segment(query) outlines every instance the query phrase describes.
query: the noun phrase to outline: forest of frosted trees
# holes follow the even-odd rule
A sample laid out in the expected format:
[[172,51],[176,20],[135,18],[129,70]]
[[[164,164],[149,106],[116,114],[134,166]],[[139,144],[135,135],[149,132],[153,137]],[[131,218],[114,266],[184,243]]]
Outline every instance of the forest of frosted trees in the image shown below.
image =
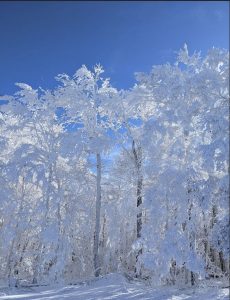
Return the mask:
[[56,77],[57,85],[53,90],[35,89],[24,83],[16,83],[18,90],[14,95],[1,96],[0,103],[0,283],[11,286],[52,284],[56,283],[73,284],[81,280],[110,273],[121,273],[133,278],[139,278],[155,285],[196,285],[200,279],[229,277],[229,161],[229,54],[227,50],[212,48],[204,58],[197,52],[189,56],[186,44],[178,53],[174,64],[154,65],[149,73],[135,73],[136,83],[130,90],[119,90],[111,86],[109,79],[103,77],[103,68],[97,64],[91,71],[84,65],[72,76],[61,74]]

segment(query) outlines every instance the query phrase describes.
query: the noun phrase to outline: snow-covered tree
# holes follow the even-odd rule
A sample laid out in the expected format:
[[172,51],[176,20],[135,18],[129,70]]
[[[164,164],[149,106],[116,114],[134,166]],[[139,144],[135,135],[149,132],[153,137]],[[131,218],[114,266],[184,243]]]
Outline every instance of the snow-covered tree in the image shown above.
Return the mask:
[[119,91],[110,85],[110,81],[102,77],[103,69],[99,64],[90,71],[84,65],[71,77],[65,74],[57,75],[58,85],[52,90],[34,89],[25,83],[16,83],[20,90],[11,96],[0,96],[0,115],[0,281],[12,286],[23,284],[74,283],[79,279],[115,272],[121,272],[159,284],[170,284],[195,285],[201,277],[229,277],[229,242],[228,238],[229,224],[229,135],[229,55],[227,51],[213,48],[203,58],[199,52],[190,55],[186,44],[179,52],[175,64],[155,65],[149,73],[135,73],[137,82],[132,89]]

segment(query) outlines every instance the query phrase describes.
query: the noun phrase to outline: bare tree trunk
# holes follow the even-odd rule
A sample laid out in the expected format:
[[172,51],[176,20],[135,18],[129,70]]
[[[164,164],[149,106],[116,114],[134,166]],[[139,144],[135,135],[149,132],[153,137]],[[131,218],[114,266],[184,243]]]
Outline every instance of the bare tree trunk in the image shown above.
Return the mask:
[[223,253],[221,250],[219,253],[220,264],[221,270],[224,274],[226,271],[224,260]]
[[[194,232],[190,232],[189,235],[190,243],[190,247],[193,251],[194,249]],[[195,275],[193,271],[191,271],[191,284],[192,286],[195,285]],[[191,221],[191,214],[193,206],[192,201],[189,206],[189,210],[188,215],[189,213],[189,221]]]
[[[132,149],[134,157],[135,166],[137,174],[137,209],[139,208],[140,210],[140,207],[143,201],[142,200],[143,179],[141,167],[142,167],[142,156],[141,147],[136,147],[135,142],[133,139],[132,148]],[[142,213],[143,212],[139,211],[137,213],[137,238],[140,238],[141,236],[142,224]],[[142,255],[142,249],[140,249],[137,254],[136,259],[136,263],[138,260],[138,258],[141,253]],[[137,270],[135,270],[136,276],[137,274]]]
[[96,156],[97,162],[97,185],[96,204],[96,220],[94,238],[94,245],[93,249],[94,261],[94,269],[95,275],[97,278],[100,274],[99,257],[99,243],[100,227],[100,223],[101,203],[101,157],[99,153],[98,152]]
[[104,213],[103,219],[102,234],[102,239],[101,244],[100,242],[102,248],[104,249],[106,244],[106,217]]
[[[140,178],[138,178],[137,187],[137,209],[142,203],[142,178],[141,176],[137,176]],[[138,212],[137,217],[137,238],[140,238],[141,237],[142,221],[142,212]]]
[[11,277],[15,275],[15,270],[14,268],[17,264],[16,257],[14,251],[16,251],[17,243],[20,242],[21,234],[19,226],[21,216],[23,209],[24,200],[25,196],[25,179],[23,175],[22,178],[21,187],[19,187],[19,188],[21,194],[20,196],[21,200],[20,204],[16,217],[16,224],[14,237],[13,237],[8,256],[7,261],[6,269],[8,281],[9,286],[15,286],[17,285],[17,281],[16,278],[13,278]]
[[[42,240],[40,240],[36,251],[38,253],[34,256],[33,277],[32,283],[36,285],[39,281],[38,277],[42,275],[40,273],[44,264],[43,259],[44,254],[46,250],[45,247],[47,247],[43,244]],[[53,177],[53,168],[52,164],[49,164],[47,170],[48,168],[48,184],[46,192],[44,196],[45,200],[45,212],[44,217],[42,223],[42,230],[45,230],[48,225],[49,225],[50,219],[49,215],[50,211],[50,202],[51,188],[51,184]]]
[[[58,260],[62,260],[64,254],[66,253],[63,253],[63,246],[62,229],[62,225],[61,206],[62,199],[61,192],[61,184],[59,179],[57,178],[56,180],[58,188],[57,196],[59,199],[58,198],[57,211],[56,216],[57,216],[58,234],[58,241],[56,246],[55,253],[54,262],[58,263]],[[59,280],[61,275],[62,270],[59,270],[59,267],[56,271],[55,276],[55,281]],[[56,170],[56,165],[55,168]]]
[[[141,147],[136,147],[135,142],[133,139],[132,148],[132,149],[134,157],[135,165],[137,173],[137,209],[142,203],[142,197],[143,179],[141,170],[142,164],[142,158]],[[142,222],[142,212],[138,212],[137,215],[137,238],[140,238],[141,236]]]

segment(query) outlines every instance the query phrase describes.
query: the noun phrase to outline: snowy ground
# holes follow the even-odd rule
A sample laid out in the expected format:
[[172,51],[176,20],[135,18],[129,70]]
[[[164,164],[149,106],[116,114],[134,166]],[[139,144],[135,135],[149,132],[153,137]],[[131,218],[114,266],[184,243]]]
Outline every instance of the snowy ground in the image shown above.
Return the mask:
[[111,274],[101,279],[88,283],[84,283],[74,286],[59,287],[47,288],[43,287],[23,288],[11,290],[0,288],[0,299],[23,299],[50,300],[48,299],[61,300],[63,299],[68,300],[115,300],[121,299],[134,300],[138,299],[143,300],[185,300],[183,299],[192,300],[229,300],[229,288],[210,287],[191,289],[161,288],[153,288],[147,287],[142,284],[137,282],[133,283],[129,282],[119,274]]

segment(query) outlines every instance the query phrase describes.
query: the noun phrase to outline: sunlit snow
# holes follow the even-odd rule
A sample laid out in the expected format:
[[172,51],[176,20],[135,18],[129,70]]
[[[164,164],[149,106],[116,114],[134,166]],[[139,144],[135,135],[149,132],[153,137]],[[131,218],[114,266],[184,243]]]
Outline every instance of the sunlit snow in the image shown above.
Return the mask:
[[129,300],[186,300],[184,299],[193,300],[225,300],[229,299],[229,292],[228,288],[214,287],[202,287],[194,289],[190,288],[186,289],[178,289],[174,287],[170,287],[152,288],[139,282],[128,282],[121,274],[111,274],[99,279],[86,282],[82,282],[78,285],[59,287],[34,287],[9,290],[2,292],[0,288],[0,299],[34,299],[38,300],[42,299],[45,300],[52,299],[59,300],[63,299],[72,300]]

